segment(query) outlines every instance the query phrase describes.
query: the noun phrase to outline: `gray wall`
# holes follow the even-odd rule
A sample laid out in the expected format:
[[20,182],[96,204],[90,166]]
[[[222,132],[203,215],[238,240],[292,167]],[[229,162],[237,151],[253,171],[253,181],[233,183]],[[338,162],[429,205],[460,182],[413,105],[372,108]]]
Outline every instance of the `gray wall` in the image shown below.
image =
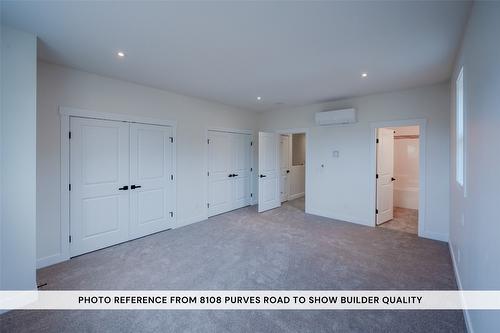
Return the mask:
[[31,35],[8,28],[2,26],[1,37],[1,75],[0,154],[1,171],[0,206],[1,236],[0,243],[0,262],[1,270],[0,289],[15,290],[36,288],[35,268],[36,254],[36,241],[35,237],[36,225],[36,67],[36,37]]
[[[498,207],[500,202],[500,75],[500,2],[475,2],[452,78],[451,157],[451,203],[450,242],[459,279],[463,289],[500,290],[500,220]],[[455,180],[455,158],[456,154],[455,143],[455,82],[462,65],[464,69],[465,148],[465,193]],[[500,329],[500,311],[468,311],[468,323],[475,332],[493,332],[494,328]]]

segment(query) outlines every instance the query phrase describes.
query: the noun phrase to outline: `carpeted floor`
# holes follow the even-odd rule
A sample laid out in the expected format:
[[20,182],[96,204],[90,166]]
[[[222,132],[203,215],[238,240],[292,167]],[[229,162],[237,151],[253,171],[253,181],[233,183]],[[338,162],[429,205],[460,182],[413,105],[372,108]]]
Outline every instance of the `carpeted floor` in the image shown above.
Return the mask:
[[394,207],[394,218],[391,220],[378,226],[380,227],[395,230],[406,232],[414,234],[418,234],[418,210],[398,207]]
[[[296,207],[297,203],[289,202],[278,208],[258,215],[255,207],[249,207],[217,216],[203,222],[164,232],[81,256],[38,271],[38,283],[48,283],[44,289],[299,289],[320,290],[353,289],[456,289],[448,247],[446,243],[419,238],[412,234],[380,228],[370,228],[306,214]],[[0,316],[0,332],[7,332],[301,332],[465,332],[462,311],[12,311]]]

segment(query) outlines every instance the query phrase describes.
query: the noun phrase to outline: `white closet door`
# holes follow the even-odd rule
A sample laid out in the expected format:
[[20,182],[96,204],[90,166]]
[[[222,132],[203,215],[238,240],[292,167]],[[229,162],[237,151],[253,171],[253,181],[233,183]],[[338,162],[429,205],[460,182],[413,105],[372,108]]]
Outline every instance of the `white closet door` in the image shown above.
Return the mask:
[[279,163],[279,147],[278,149],[279,139],[278,134],[274,133],[259,132],[259,150],[258,154],[259,158],[259,184],[258,211],[260,212],[279,207],[281,204],[280,196],[279,177],[280,168]]
[[70,199],[70,213],[71,257],[122,242],[127,240],[129,231],[129,193],[128,189],[129,181],[129,123],[71,117],[70,122],[71,136],[70,145],[70,182],[71,186]]
[[232,145],[231,151],[232,157],[232,167],[233,183],[232,187],[233,195],[232,193],[233,199],[232,209],[240,208],[250,204],[250,155],[251,151],[250,146],[251,142],[250,135],[231,133],[230,134]]
[[154,125],[139,124],[131,123],[130,128],[130,198],[131,202],[130,209],[131,213],[130,234],[131,239],[168,229],[173,227],[174,217],[174,201],[172,153],[173,142],[171,127]]
[[232,186],[233,182],[232,171],[233,158],[232,151],[232,138],[231,133],[214,131],[208,131],[208,138],[209,142],[208,149],[208,169],[209,185],[208,196],[209,200],[208,215],[213,216],[233,209],[233,191]]

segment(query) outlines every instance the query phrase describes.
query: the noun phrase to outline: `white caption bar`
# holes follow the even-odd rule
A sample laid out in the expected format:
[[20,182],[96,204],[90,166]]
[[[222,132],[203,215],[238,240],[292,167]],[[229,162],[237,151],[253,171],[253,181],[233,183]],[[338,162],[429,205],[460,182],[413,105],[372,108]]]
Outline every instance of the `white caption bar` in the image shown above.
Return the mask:
[[133,291],[129,290],[119,291],[104,290],[100,291],[0,291],[0,309],[42,309],[97,310],[127,309],[131,310],[144,309],[189,310],[372,310],[376,309],[380,310],[459,309],[500,309],[500,291],[397,291],[393,290],[371,291],[297,291],[293,290],[271,291],[258,290],[254,291],[245,290],[215,291],[204,290],[196,291],[173,291],[157,290]]

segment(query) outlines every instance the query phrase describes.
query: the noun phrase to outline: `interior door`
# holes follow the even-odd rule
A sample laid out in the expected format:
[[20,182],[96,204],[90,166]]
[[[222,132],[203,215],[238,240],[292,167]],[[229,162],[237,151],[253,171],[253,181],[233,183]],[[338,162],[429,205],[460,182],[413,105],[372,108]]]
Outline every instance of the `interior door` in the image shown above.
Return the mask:
[[289,179],[291,168],[290,139],[290,135],[280,135],[280,173],[281,177],[280,188],[280,192],[281,202],[287,201],[290,193],[290,177]]
[[232,145],[231,149],[232,159],[232,194],[233,200],[232,209],[240,208],[250,204],[250,155],[251,151],[250,146],[251,139],[249,134],[230,133]]
[[71,117],[70,122],[71,137],[70,144],[70,213],[71,257],[122,242],[127,240],[129,231],[129,123],[122,122]]
[[281,206],[279,179],[280,175],[279,156],[279,136],[275,133],[259,132],[259,150],[258,154],[259,162],[259,184],[258,207],[258,211],[261,212]]
[[393,219],[393,182],[395,179],[393,178],[394,162],[394,130],[383,128],[378,128],[377,139],[377,173],[376,177],[377,187],[377,221],[377,225]]
[[173,145],[172,128],[167,126],[141,124],[131,123],[130,128],[130,210],[131,214],[130,227],[130,239],[136,238],[171,228],[173,227],[174,217],[174,211],[173,164],[173,153],[172,149]]
[[232,149],[233,144],[231,134],[232,133],[215,131],[208,131],[208,169],[209,185],[208,194],[209,200],[208,215],[213,216],[233,209],[233,191],[232,187],[233,173],[232,166],[233,162]]

